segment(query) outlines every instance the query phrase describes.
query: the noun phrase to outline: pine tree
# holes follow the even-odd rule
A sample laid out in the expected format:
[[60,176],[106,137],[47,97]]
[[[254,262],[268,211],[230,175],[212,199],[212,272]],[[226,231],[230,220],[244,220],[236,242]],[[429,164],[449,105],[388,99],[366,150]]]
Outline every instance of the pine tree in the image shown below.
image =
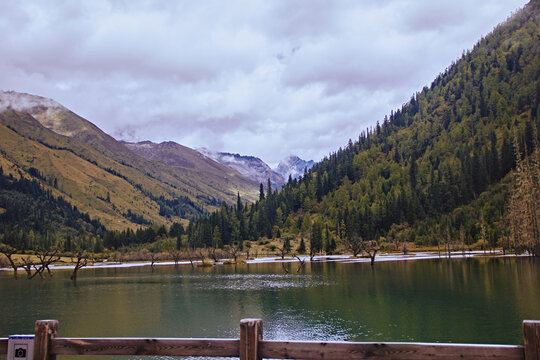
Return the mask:
[[264,187],[262,183],[260,183],[259,200],[261,201],[265,199]]
[[315,221],[312,227],[310,242],[310,255],[311,259],[313,259],[314,255],[322,250],[322,244],[323,246],[322,237],[322,226],[319,221]]
[[299,245],[297,249],[297,252],[300,254],[302,254],[306,252],[306,247],[305,242],[303,238],[301,238]]

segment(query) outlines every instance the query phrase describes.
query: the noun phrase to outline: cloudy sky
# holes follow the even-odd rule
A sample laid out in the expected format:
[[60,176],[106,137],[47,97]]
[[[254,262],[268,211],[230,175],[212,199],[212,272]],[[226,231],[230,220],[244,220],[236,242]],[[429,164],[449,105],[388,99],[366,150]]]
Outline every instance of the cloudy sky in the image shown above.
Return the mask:
[[462,54],[513,12],[525,4],[526,0],[418,0],[328,1],[312,0],[120,1],[32,1],[2,0],[0,6],[0,89],[24,92],[53,98],[118,139],[163,141],[172,140],[193,148],[207,147],[211,149],[257,156],[273,165],[288,154],[296,154],[305,159],[319,160],[357,136],[364,129],[399,107]]

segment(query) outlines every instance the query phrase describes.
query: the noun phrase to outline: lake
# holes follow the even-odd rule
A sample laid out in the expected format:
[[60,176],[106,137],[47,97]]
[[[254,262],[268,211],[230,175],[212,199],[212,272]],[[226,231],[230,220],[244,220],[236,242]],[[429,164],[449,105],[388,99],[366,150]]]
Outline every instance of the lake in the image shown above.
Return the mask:
[[522,344],[522,320],[527,319],[540,319],[540,258],[481,258],[443,259],[379,262],[372,269],[368,263],[317,262],[306,265],[296,274],[298,263],[287,263],[287,274],[280,263],[265,263],[236,265],[221,265],[209,268],[193,268],[189,265],[123,268],[82,269],[76,288],[69,279],[70,271],[56,270],[53,280],[26,280],[22,271],[16,282],[8,272],[0,272],[0,337],[23,333],[32,333],[36,319],[59,319],[59,336],[76,337],[204,337],[237,338],[241,318],[263,318],[265,339],[440,342]]

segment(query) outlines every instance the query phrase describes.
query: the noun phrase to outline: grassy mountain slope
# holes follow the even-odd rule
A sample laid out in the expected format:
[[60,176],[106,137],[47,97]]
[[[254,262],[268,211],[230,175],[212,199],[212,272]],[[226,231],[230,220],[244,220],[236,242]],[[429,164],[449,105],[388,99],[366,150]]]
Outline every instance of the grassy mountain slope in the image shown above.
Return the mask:
[[[193,174],[195,174],[194,178],[205,179],[213,184],[225,183],[230,184],[234,184],[236,190],[240,192],[247,200],[254,201],[256,200],[254,188],[258,188],[259,184],[243,176],[235,170],[217,162],[210,158],[194,150],[171,141],[156,144],[149,141],[134,143],[122,142],[126,147],[138,155],[153,162],[159,161],[182,171],[188,171]],[[252,190],[246,193],[246,189]]]
[[[221,175],[215,172],[207,176],[204,171],[197,168],[174,168],[162,162],[150,161],[137,155],[87,121],[61,106],[38,106],[25,107],[25,111],[18,111],[6,105],[0,113],[0,161],[6,173],[29,176],[32,168],[41,173],[44,179],[38,179],[45,186],[94,218],[98,218],[109,228],[118,230],[151,222],[162,223],[199,216],[222,201],[233,202],[238,191],[248,197],[257,191],[256,185],[241,177],[232,178]],[[26,99],[38,99],[43,104],[42,98],[24,94],[16,94]],[[55,180],[57,184],[56,188],[51,186]]]
[[[39,136],[39,141],[26,137],[14,130],[24,128],[29,123],[36,127],[40,124],[31,124],[36,121],[29,115],[15,112],[5,112],[0,115],[1,126],[0,139],[2,146],[2,156],[6,161],[5,172],[27,175],[30,168],[36,168],[45,179],[56,179],[57,188],[53,190],[72,201],[73,205],[89,213],[92,218],[100,218],[109,228],[118,229],[135,226],[122,215],[130,209],[151,221],[161,221],[158,204],[145,196],[137,184],[145,184],[145,190],[157,194],[165,196],[171,191],[154,179],[148,181],[143,174],[138,173],[132,169],[116,163],[93,149],[68,138],[62,137],[44,128]],[[3,125],[12,123],[19,126],[14,127]],[[51,181],[47,181],[45,186],[50,186]]]
[[[121,143],[102,131],[93,124],[57,103],[51,100],[27,94],[16,94],[26,100],[24,105],[18,105],[17,100],[13,100],[13,105],[30,114],[45,127],[60,135],[64,135],[88,145],[116,161],[122,164],[133,168],[195,197],[200,197],[200,202],[203,206],[205,201],[209,204],[213,203],[215,199],[233,202],[238,191],[243,195],[251,199],[257,190],[256,185],[239,176],[226,178],[218,172],[208,172],[207,160],[203,157],[191,157],[193,163],[189,166],[178,166],[172,169],[161,162],[149,161],[134,153]],[[186,153],[188,148],[183,147]]]
[[493,244],[503,237],[505,229],[503,222],[510,172],[515,165],[513,141],[515,135],[522,155],[531,154],[539,122],[540,86],[540,3],[532,0],[524,9],[515,14],[444,71],[430,86],[415,94],[408,103],[385,118],[382,124],[361,133],[358,139],[320,162],[300,180],[290,182],[278,193],[266,192],[266,197],[248,209],[222,209],[191,229],[190,238],[193,243],[203,244],[218,238],[225,244],[245,237],[253,240],[263,236],[302,236],[323,238],[327,245],[335,238],[344,243],[357,236],[365,239],[398,238],[423,244],[436,244],[442,238],[473,243],[483,238]]

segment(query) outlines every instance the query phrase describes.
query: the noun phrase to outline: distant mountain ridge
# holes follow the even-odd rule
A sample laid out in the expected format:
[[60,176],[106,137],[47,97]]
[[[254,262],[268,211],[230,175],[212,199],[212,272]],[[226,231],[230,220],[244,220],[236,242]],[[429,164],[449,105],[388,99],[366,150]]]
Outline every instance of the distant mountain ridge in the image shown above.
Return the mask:
[[186,168],[195,169],[207,175],[211,174],[222,179],[244,185],[251,188],[259,184],[242,175],[231,167],[226,166],[195,150],[172,141],[166,141],[158,144],[150,141],[146,141],[135,143],[121,141],[125,146],[135,153],[149,160],[154,161],[156,160],[177,168]]
[[279,189],[288,181],[289,175],[295,180],[304,174],[304,169],[308,170],[316,164],[313,160],[307,161],[301,159],[295,155],[291,155],[281,161],[277,167],[273,169],[261,159],[257,157],[223,152],[215,152],[202,147],[198,151],[218,162],[234,169],[243,175],[259,183],[266,183],[269,179],[274,189]]

